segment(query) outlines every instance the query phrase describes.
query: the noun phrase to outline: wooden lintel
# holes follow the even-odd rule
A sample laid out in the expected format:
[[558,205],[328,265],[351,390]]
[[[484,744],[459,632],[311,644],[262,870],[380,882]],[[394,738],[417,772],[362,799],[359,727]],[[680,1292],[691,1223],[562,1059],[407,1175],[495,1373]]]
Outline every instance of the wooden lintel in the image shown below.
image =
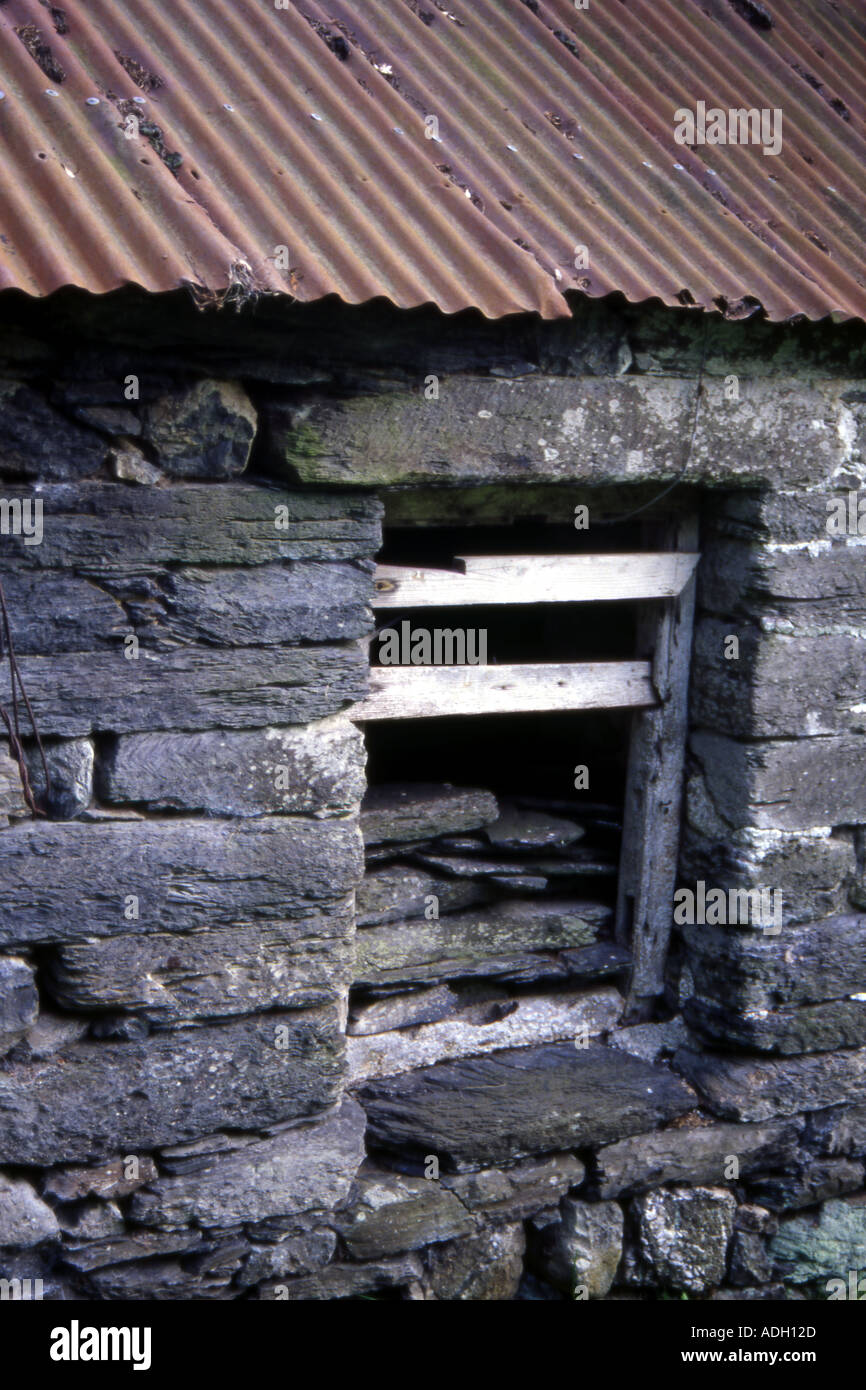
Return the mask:
[[655,600],[676,597],[688,583],[698,562],[699,555],[681,552],[626,554],[456,557],[464,573],[440,569],[384,565],[376,566],[373,608],[447,607],[461,605],[520,604],[630,600]]
[[648,708],[656,705],[650,662],[628,662],[478,666],[409,666],[375,667],[370,672],[370,696],[347,712],[351,720],[365,720],[615,708]]

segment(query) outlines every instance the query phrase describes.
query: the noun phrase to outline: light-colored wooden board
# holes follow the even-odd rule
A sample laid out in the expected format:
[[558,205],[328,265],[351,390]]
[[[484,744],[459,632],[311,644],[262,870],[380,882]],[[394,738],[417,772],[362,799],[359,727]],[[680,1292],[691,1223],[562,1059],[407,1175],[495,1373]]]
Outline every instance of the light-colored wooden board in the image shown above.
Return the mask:
[[629,662],[479,666],[410,666],[374,667],[370,673],[370,695],[347,712],[352,720],[365,720],[615,708],[643,708],[656,704],[649,662]]
[[665,552],[628,554],[456,557],[465,573],[432,568],[379,565],[375,570],[374,609],[437,606],[587,602],[672,598],[679,594],[691,578],[699,557],[694,554]]

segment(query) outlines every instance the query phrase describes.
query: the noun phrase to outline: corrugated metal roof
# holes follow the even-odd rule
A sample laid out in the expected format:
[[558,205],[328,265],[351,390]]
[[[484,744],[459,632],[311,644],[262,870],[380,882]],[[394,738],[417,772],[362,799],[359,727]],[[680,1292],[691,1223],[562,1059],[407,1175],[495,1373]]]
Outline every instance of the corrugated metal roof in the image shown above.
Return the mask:
[[[382,295],[404,308],[432,301],[448,313],[474,305],[490,317],[525,309],[553,317],[568,312],[564,290],[721,308],[731,316],[747,315],[759,301],[771,318],[866,315],[864,152],[866,13],[860,0],[593,0],[583,10],[572,0],[283,0],[149,0],[133,9],[119,0],[0,0],[0,285],[43,295],[67,284],[102,293],[130,282],[156,292],[191,284],[202,296],[259,289],[311,300],[333,293],[352,304]],[[775,157],[756,145],[681,146],[674,141],[675,110],[707,107],[782,109],[783,146]]]

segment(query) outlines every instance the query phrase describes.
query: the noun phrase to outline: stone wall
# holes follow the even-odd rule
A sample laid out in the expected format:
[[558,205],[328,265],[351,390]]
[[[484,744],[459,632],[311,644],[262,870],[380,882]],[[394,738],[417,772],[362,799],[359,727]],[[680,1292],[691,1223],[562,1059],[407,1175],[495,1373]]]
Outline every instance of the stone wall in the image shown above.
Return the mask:
[[[412,329],[413,316],[372,318],[379,348],[315,315],[287,352],[266,324],[226,324],[157,352],[158,320],[137,349],[119,321],[111,354],[82,315],[80,352],[61,361],[40,309],[0,384],[2,499],[43,504],[43,536],[0,534],[0,573],[23,682],[44,744],[50,787],[19,699],[33,810],[7,746],[0,775],[0,1279],[43,1279],[45,1296],[114,1299],[407,1297],[445,1299],[828,1296],[828,1281],[866,1271],[866,847],[863,536],[827,532],[828,501],[864,487],[862,347],[849,333],[724,326],[701,343],[687,315],[610,311],[570,325]],[[681,883],[779,892],[781,927],[693,925],[678,931],[656,1022],[623,1023],[624,964],[604,937],[512,908],[492,923],[454,890],[436,930],[424,913],[425,883],[398,876],[387,908],[363,879],[364,740],[348,716],[366,689],[372,567],[389,487],[440,487],[443,513],[460,512],[463,487],[489,487],[500,514],[519,489],[545,486],[544,516],[567,520],[578,501],[622,511],[677,478],[704,501]],[[351,984],[382,987],[363,1021],[348,1009]],[[459,954],[482,994],[461,998]],[[501,969],[504,943],[529,974]],[[386,960],[370,942],[388,932]],[[1,699],[11,709],[9,663]]]

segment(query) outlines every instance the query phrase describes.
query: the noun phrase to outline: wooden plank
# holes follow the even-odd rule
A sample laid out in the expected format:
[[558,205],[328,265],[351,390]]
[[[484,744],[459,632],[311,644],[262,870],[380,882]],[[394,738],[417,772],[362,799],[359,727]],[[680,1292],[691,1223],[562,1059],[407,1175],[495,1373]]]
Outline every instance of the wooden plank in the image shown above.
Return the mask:
[[668,552],[631,554],[456,557],[466,573],[461,574],[441,569],[379,565],[375,573],[374,608],[569,602],[586,602],[670,598],[679,594],[692,575],[699,557],[694,554]]
[[[638,633],[638,651],[653,653],[653,683],[661,703],[635,716],[632,732],[624,814],[623,847],[619,878],[615,937],[622,946],[632,945],[632,970],[627,1003],[627,1020],[634,1021],[652,1017],[657,999],[664,989],[664,972],[672,924],[673,895],[677,880],[684,755],[687,730],[688,685],[695,600],[694,574],[678,598],[656,606],[644,615]],[[688,517],[667,528],[670,542],[692,551],[697,541],[697,520]]]
[[373,667],[370,673],[370,695],[346,713],[352,720],[374,720],[474,714],[531,712],[650,706],[655,702],[650,662],[614,662],[608,663],[542,664],[487,666],[411,666]]

